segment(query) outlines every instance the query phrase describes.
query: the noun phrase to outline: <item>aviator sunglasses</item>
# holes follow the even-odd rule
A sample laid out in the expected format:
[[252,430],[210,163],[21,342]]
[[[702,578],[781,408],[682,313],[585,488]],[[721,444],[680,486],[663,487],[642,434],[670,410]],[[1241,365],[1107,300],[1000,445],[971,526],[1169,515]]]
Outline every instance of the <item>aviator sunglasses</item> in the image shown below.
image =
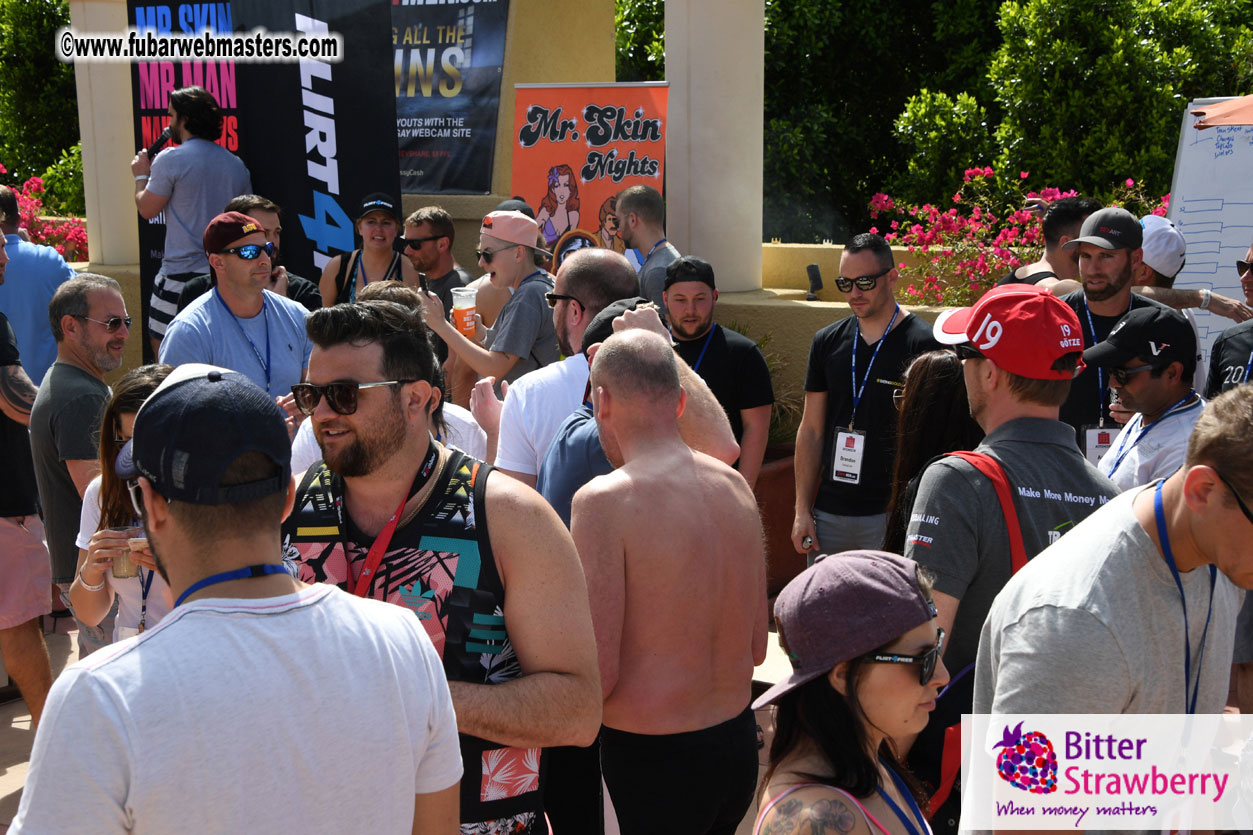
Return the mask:
[[264,252],[268,257],[273,258],[275,251],[274,244],[268,242],[262,245],[260,244],[249,244],[231,248],[220,251],[219,254],[233,254],[244,260],[255,260]]
[[866,275],[853,278],[849,278],[841,276],[836,278],[835,283],[838,290],[843,293],[848,293],[854,286],[863,291],[869,291],[874,289],[879,279],[891,271],[892,267],[889,267],[876,274],[872,275]]
[[866,661],[882,663],[909,664],[920,663],[920,685],[926,686],[933,678],[936,665],[942,651],[945,635],[944,628],[939,628],[937,642],[935,646],[920,655],[912,656],[884,653],[872,653],[865,656]]
[[303,383],[293,385],[291,391],[297,406],[304,415],[309,416],[313,414],[324,395],[331,409],[341,415],[350,415],[358,411],[358,390],[405,384],[415,381],[410,379],[367,383],[349,382],[335,382],[323,385]]
[[104,321],[94,319],[84,315],[75,315],[74,318],[76,318],[100,324],[105,327],[107,333],[114,333],[124,325],[129,330],[132,323],[132,317],[120,317],[114,316]]

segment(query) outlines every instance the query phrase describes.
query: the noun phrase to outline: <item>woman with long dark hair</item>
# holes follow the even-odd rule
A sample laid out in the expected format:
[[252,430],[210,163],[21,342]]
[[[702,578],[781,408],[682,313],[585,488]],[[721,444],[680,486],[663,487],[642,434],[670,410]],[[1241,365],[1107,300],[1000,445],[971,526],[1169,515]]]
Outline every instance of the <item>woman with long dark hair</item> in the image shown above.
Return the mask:
[[754,708],[776,703],[775,730],[754,833],[838,831],[858,835],[931,835],[926,819],[926,795],[903,766],[892,739],[914,735],[926,725],[937,695],[950,679],[941,659],[944,633],[936,624],[929,582],[914,561],[883,552],[861,551],[822,557],[783,588],[774,607],[780,642],[792,662],[794,672],[753,703]]
[[896,450],[892,490],[887,509],[887,522],[883,550],[898,554],[903,552],[906,529],[917,488],[917,480],[926,464],[936,456],[956,450],[974,450],[985,434],[970,414],[961,360],[951,348],[923,353],[916,357],[907,369],[903,387],[896,392],[895,401],[898,407]]
[[[139,525],[126,485],[114,472],[114,464],[121,447],[131,438],[136,414],[144,402],[173,369],[170,365],[140,366],[126,374],[116,385],[103,413],[99,444],[101,472],[85,488],[77,543],[79,550],[78,571],[69,593],[74,610],[82,622],[94,626],[105,618],[117,597],[118,610],[114,625],[113,641],[136,634],[154,625],[171,610],[173,601],[167,585],[157,571],[153,554],[145,547],[131,549],[126,533],[112,529]],[[138,566],[134,577],[114,577],[113,564],[125,557]]]

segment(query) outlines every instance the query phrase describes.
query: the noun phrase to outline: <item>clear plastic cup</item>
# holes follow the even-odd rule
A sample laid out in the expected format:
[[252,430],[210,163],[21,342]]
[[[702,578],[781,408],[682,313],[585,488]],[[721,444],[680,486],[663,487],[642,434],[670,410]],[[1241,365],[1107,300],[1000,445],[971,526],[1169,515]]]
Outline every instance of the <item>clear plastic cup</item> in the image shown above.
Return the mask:
[[[138,577],[138,567],[130,558],[128,553],[113,558],[111,573],[114,578],[121,579]],[[128,526],[126,527],[111,527],[106,530],[123,533],[127,536],[129,550],[137,550],[129,545],[130,540],[144,538],[146,534],[141,526]]]
[[472,340],[476,338],[476,325],[475,321],[476,303],[476,290],[469,288],[460,287],[451,289],[453,304],[451,314],[451,320],[460,333]]

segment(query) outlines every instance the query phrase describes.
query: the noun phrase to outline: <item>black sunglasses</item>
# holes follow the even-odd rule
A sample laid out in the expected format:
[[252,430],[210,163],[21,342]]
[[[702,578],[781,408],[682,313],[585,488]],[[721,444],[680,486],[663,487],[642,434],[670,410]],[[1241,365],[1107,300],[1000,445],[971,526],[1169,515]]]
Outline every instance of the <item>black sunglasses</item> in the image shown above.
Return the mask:
[[882,663],[911,664],[917,663],[921,664],[919,680],[921,685],[925,686],[932,680],[937,662],[941,654],[945,636],[944,628],[939,628],[937,642],[935,646],[918,656],[908,656],[895,654],[875,653],[869,654],[864,658],[868,661]]
[[1236,263],[1238,274],[1243,275],[1248,272],[1253,265],[1253,262],[1241,260],[1237,260]]
[[957,356],[960,360],[973,359],[983,359],[986,357],[971,345],[967,343],[955,345],[955,351]]
[[358,407],[358,390],[405,384],[415,381],[410,379],[367,383],[347,382],[335,382],[323,385],[301,383],[293,385],[291,390],[296,404],[302,413],[308,416],[313,414],[324,394],[330,408],[338,414],[347,415],[355,413]]
[[512,246],[508,246],[497,250],[476,250],[476,256],[486,264],[490,264],[494,255],[508,250],[521,245],[516,245]]
[[586,309],[582,302],[575,297],[570,295],[554,293],[546,293],[545,298],[550,308],[556,308],[558,302],[562,300],[567,300],[575,302]]
[[1155,367],[1151,364],[1130,368],[1126,368],[1118,367],[1109,369],[1110,373],[1111,379],[1115,380],[1121,385],[1126,385],[1129,377],[1147,370],[1151,370]]
[[105,321],[98,320],[82,315],[76,315],[73,317],[103,325],[107,332],[111,333],[115,332],[124,325],[129,330],[132,323],[132,317],[112,317]]
[[834,280],[837,288],[840,292],[847,293],[856,285],[858,289],[865,291],[869,291],[875,288],[878,279],[890,272],[893,267],[889,267],[876,274],[861,276],[854,278],[838,277]]
[[1253,514],[1243,500],[1235,488],[1221,472],[1211,466],[1215,473],[1231,492],[1241,510],[1248,520],[1253,524]]
[[274,244],[268,242],[264,244],[249,244],[231,248],[220,251],[219,254],[233,254],[244,260],[255,260],[264,252],[268,257],[273,258],[275,251]]
[[406,248],[412,248],[416,249],[421,247],[426,242],[437,240],[446,236],[438,235],[437,236],[433,236],[409,238],[407,237],[403,239],[405,242]]

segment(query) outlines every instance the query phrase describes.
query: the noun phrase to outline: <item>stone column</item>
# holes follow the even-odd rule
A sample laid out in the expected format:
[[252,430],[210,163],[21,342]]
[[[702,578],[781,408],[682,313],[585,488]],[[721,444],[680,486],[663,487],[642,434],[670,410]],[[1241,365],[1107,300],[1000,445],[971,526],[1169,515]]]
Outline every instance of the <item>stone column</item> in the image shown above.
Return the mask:
[[682,253],[701,256],[713,263],[720,291],[759,290],[762,286],[762,182],[764,78],[764,0],[666,0],[665,21],[666,76],[670,84],[666,171],[667,237]]

